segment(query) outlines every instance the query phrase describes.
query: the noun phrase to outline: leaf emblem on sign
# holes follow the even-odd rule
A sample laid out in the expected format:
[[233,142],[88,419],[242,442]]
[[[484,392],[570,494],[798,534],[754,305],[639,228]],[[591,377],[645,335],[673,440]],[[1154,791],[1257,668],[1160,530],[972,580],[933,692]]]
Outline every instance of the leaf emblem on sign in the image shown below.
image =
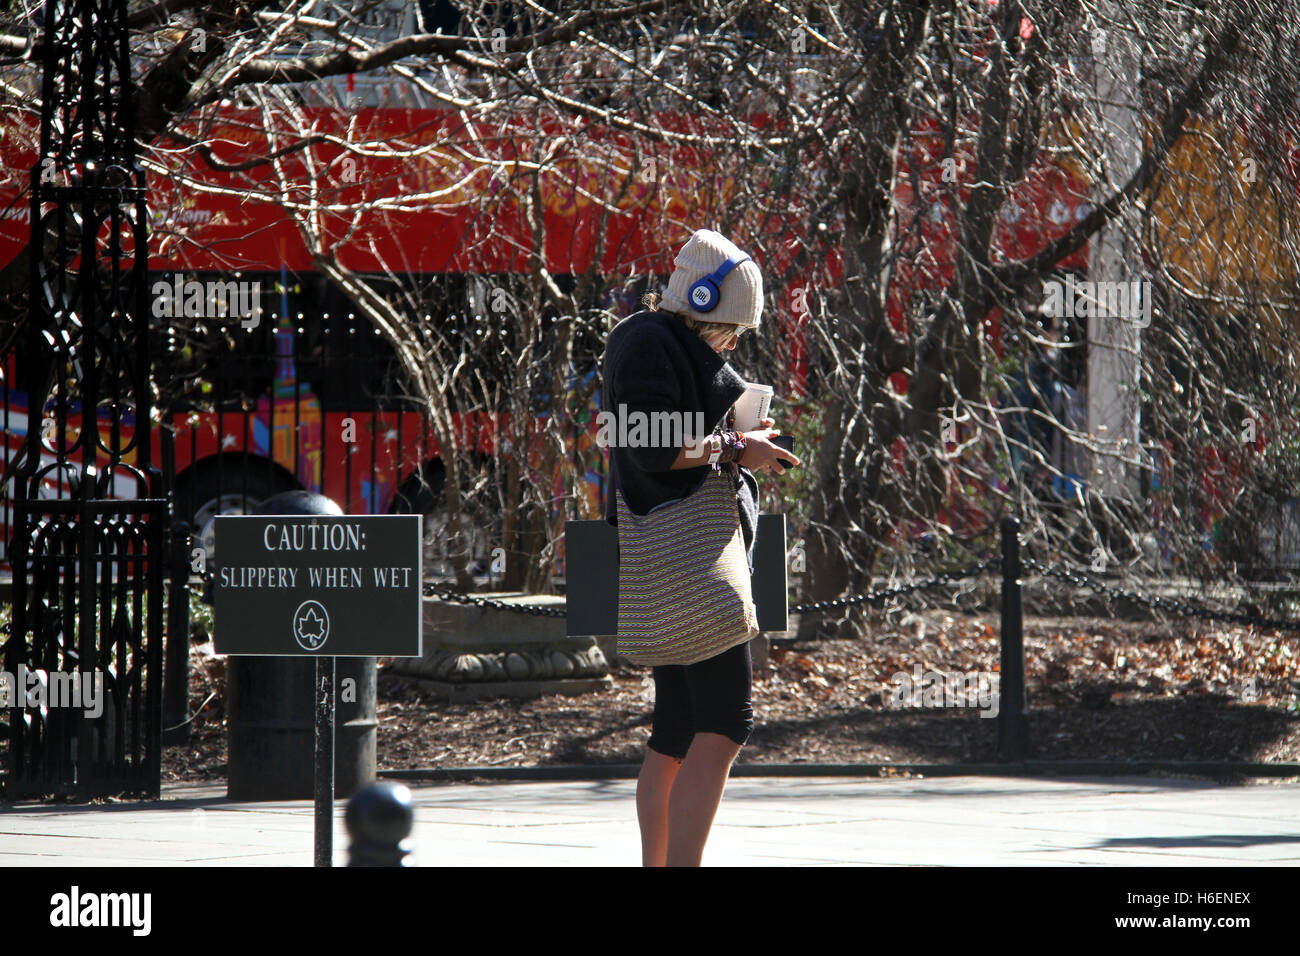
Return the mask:
[[328,635],[329,621],[324,607],[318,601],[310,600],[302,603],[294,615],[293,627],[295,639],[299,645],[308,650],[315,650],[324,644]]
[[298,627],[300,636],[314,640],[319,640],[323,635],[324,621],[315,614],[314,610],[308,609],[305,615],[299,619]]

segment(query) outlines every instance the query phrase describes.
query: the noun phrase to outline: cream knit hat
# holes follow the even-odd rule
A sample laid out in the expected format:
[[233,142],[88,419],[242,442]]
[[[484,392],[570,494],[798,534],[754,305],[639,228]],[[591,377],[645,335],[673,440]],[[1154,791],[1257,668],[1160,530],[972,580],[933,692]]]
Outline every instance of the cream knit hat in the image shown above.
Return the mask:
[[698,312],[690,304],[691,287],[701,279],[713,273],[730,257],[742,258],[745,254],[726,238],[712,230],[697,230],[676,256],[674,269],[663,297],[662,307],[669,311],[688,315],[701,321],[732,324],[753,328],[758,327],[763,305],[763,294],[761,273],[756,263],[749,259],[732,269],[719,283],[720,297],[718,305],[709,312]]

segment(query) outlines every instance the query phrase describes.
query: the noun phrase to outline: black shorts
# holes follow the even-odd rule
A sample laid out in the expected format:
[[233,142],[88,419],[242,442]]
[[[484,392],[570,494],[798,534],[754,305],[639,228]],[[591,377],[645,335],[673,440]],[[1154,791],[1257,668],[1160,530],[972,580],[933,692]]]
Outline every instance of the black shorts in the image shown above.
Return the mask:
[[752,691],[752,663],[749,642],[745,641],[716,656],[692,665],[654,666],[655,696],[652,732],[648,742],[649,749],[679,759],[683,759],[696,732],[710,732],[725,735],[740,746],[744,744],[753,728]]

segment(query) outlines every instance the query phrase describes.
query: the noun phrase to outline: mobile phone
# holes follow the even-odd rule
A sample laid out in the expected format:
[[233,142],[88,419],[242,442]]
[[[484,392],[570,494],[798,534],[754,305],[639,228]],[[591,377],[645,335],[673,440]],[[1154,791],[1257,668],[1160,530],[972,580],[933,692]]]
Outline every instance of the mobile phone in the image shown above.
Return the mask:
[[[785,435],[774,436],[770,439],[771,443],[780,447],[789,452],[794,453],[794,448],[795,440],[793,436]],[[777,459],[786,467],[795,467],[795,463],[786,459]]]

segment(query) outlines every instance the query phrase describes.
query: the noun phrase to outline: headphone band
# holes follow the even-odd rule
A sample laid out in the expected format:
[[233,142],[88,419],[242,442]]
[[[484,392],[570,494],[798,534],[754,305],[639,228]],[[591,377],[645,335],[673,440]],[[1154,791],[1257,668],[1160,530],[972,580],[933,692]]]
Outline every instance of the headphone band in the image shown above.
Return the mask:
[[727,274],[739,265],[746,261],[750,261],[750,256],[742,253],[740,257],[730,257],[714,272],[708,277],[716,284],[720,284]]

